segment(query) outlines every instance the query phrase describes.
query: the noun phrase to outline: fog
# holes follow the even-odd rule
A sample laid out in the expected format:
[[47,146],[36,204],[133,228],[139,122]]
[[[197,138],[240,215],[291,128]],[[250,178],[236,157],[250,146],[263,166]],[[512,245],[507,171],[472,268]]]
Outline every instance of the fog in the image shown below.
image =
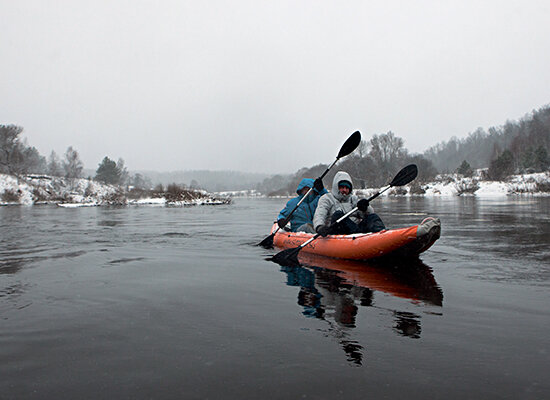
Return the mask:
[[87,168],[95,168],[105,155],[115,159],[122,157],[129,169],[161,171],[203,169],[271,173],[293,172],[299,168],[332,161],[344,140],[356,129],[366,138],[390,131],[403,138],[410,152],[421,152],[440,141],[467,135],[478,127],[497,126],[550,102],[550,4],[546,1],[396,1],[378,2],[356,1],[160,1],[0,1],[0,55],[0,123],[24,126],[23,136],[46,157],[52,149],[61,155],[69,145],[76,148]]

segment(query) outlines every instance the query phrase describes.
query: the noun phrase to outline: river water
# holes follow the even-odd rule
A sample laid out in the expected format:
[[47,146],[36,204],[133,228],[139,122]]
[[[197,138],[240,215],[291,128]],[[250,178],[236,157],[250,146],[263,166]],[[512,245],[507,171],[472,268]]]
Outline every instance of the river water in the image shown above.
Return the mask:
[[346,399],[389,398],[428,399],[535,399],[550,398],[548,372],[550,365],[550,198],[524,197],[485,199],[459,198],[383,198],[373,205],[388,227],[415,225],[428,215],[442,219],[442,238],[418,260],[387,265],[362,264],[323,259],[306,259],[301,266],[280,266],[266,259],[277,251],[254,246],[265,237],[277,213],[284,205],[284,199],[238,199],[228,206],[91,208],[65,209],[50,206],[0,207],[0,398],[5,399],[219,399],[295,398]]

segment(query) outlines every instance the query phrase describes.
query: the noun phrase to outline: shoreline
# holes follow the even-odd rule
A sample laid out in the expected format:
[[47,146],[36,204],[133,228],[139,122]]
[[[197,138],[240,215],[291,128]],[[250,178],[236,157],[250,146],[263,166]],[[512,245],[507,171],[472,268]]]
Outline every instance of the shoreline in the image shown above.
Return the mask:
[[[0,206],[54,204],[66,208],[101,206],[171,206],[222,205],[231,204],[232,198],[287,198],[295,196],[266,196],[254,190],[228,191],[217,193],[209,193],[203,190],[186,190],[176,196],[167,194],[134,198],[131,191],[125,191],[119,187],[100,183],[92,180],[30,175],[18,178],[10,175],[0,174]],[[490,181],[482,180],[477,177],[466,177],[456,174],[442,174],[437,176],[433,182],[393,188],[381,195],[385,197],[457,197],[461,196],[481,198],[510,197],[543,197],[550,196],[550,171],[538,173],[514,175],[503,181]],[[370,189],[355,189],[354,194],[361,196],[371,196],[382,188],[372,188]]]
[[10,175],[0,174],[0,206],[10,206],[55,205],[66,208],[105,206],[139,206],[143,205],[166,206],[227,205],[231,203],[231,197],[220,197],[202,190],[183,190],[178,193],[154,193],[150,191],[144,191],[144,196],[136,197],[132,192],[119,187],[81,178],[73,179],[40,175],[29,175],[21,177],[15,177]]

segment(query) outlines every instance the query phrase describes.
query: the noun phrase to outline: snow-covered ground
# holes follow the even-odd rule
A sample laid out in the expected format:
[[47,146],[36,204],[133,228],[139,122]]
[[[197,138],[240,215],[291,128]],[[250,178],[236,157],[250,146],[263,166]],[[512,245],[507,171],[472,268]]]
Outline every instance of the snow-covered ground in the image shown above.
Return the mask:
[[[183,206],[188,205],[210,205],[227,204],[229,197],[257,197],[261,195],[256,190],[218,193],[216,197],[204,191],[194,198],[182,201],[169,201],[164,198],[154,198],[128,199],[117,187],[100,183],[92,180],[30,175],[26,177],[18,178],[0,173],[0,205],[7,205],[16,204],[27,205],[47,203],[54,203],[66,208],[75,207],[121,204],[162,206],[169,205]],[[457,174],[439,175],[430,183],[390,189],[383,195],[453,196],[470,195],[468,196],[485,197],[522,195],[550,196],[550,172],[510,176],[506,181],[484,181],[478,177],[466,178]],[[357,194],[366,196],[374,194],[378,189],[373,188],[364,190],[356,190]]]
[[94,181],[83,179],[72,179],[57,177],[31,175],[18,178],[8,175],[0,174],[0,204],[18,204],[29,205],[43,203],[73,204],[92,205],[109,204],[115,200],[118,192],[116,187],[99,183]]
[[[473,196],[482,198],[504,196],[530,195],[535,196],[550,196],[550,171],[541,173],[525,174],[510,176],[506,181],[493,181],[481,180],[479,173],[470,178],[464,177],[458,174],[450,174],[438,175],[433,182],[417,185],[414,184],[403,187],[392,188],[386,191],[383,195],[388,196],[396,195],[419,196]],[[371,188],[363,190],[356,190],[355,194],[368,196],[372,195],[382,188]]]
[[231,191],[216,192],[216,196],[217,195],[224,197],[264,197],[261,193],[256,190],[252,189],[249,190]]
[[420,186],[425,192],[424,196],[449,196],[472,195],[478,197],[488,197],[518,195],[524,194],[533,195],[550,195],[550,172],[538,173],[511,176],[506,181],[485,181],[478,178],[466,178],[457,174],[447,175],[439,175],[434,182]]
[[96,181],[84,179],[72,179],[39,175],[31,175],[18,178],[0,173],[0,205],[15,205],[54,204],[67,208],[90,206],[111,205],[174,205],[178,206],[195,205],[216,205],[228,203],[228,199],[215,197],[204,191],[197,193],[190,200],[178,201],[169,201],[163,198],[128,199],[121,189],[115,186],[100,183]]

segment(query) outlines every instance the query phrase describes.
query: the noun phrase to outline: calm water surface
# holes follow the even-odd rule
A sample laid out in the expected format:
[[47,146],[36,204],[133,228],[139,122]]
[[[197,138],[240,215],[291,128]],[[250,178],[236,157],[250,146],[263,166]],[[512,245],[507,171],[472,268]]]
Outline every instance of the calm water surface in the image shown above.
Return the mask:
[[148,207],[63,209],[50,206],[0,207],[0,399],[100,399],[307,398],[336,399],[393,398],[423,399],[427,398],[532,399],[550,398],[548,371],[550,367],[550,198],[523,198],[379,199],[374,206],[389,227],[413,225],[429,215],[442,219],[442,237],[419,261],[381,266],[305,257],[299,267],[282,267],[265,259],[277,252],[253,246],[264,238],[284,199],[237,200],[230,206],[180,208]]

